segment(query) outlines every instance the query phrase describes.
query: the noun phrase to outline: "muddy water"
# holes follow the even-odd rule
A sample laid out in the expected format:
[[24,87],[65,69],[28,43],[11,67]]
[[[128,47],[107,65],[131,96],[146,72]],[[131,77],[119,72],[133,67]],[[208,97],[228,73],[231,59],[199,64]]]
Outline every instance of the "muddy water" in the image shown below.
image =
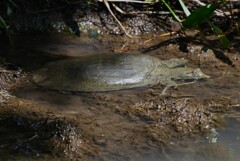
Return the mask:
[[[1,134],[8,131],[11,139],[6,135],[1,135],[4,141],[0,147],[1,159],[25,160],[29,159],[48,160],[57,160],[61,158],[65,160],[93,160],[100,161],[104,160],[135,161],[165,161],[174,160],[178,161],[229,160],[237,161],[240,157],[238,153],[240,132],[238,125],[240,120],[238,111],[233,109],[239,107],[240,93],[240,70],[239,54],[223,53],[229,56],[235,66],[228,64],[221,60],[217,59],[213,53],[209,51],[204,53],[184,53],[179,50],[178,46],[170,44],[151,50],[145,48],[155,45],[155,41],[145,44],[143,40],[130,40],[110,38],[96,41],[102,45],[95,47],[95,40],[83,41],[89,45],[81,45],[80,40],[74,40],[68,37],[61,37],[60,43],[44,41],[39,47],[38,42],[34,42],[34,51],[29,44],[22,43],[14,50],[6,50],[13,54],[8,60],[22,67],[29,74],[29,81],[22,87],[12,91],[19,99],[26,100],[13,106],[15,110],[2,114]],[[95,53],[101,46],[100,53],[119,51],[149,54],[164,59],[176,57],[183,57],[189,60],[188,67],[200,67],[206,74],[211,76],[209,80],[198,81],[193,84],[183,85],[168,91],[168,95],[163,96],[159,95],[164,87],[160,85],[112,92],[69,93],[54,91],[42,88],[31,81],[31,76],[34,71],[40,68],[47,62],[65,58],[67,56],[85,55],[85,49],[90,54]],[[68,149],[64,145],[56,146],[64,138],[68,138]],[[70,55],[60,56],[65,54],[58,51],[65,51]],[[52,120],[50,122],[42,120]],[[44,133],[41,131],[49,131]]]

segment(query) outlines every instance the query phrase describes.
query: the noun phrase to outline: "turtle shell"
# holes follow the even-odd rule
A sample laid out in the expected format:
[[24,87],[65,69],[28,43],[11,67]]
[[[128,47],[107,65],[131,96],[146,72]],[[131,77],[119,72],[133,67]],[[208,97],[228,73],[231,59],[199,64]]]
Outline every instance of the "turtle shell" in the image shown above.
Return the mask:
[[96,55],[78,58],[69,59],[57,61],[47,64],[41,69],[36,72],[33,77],[34,82],[41,86],[51,89],[63,91],[108,91],[124,89],[145,86],[150,84],[154,84],[158,83],[157,78],[153,71],[162,63],[158,58],[146,55],[133,55],[114,54],[110,55],[101,54]]

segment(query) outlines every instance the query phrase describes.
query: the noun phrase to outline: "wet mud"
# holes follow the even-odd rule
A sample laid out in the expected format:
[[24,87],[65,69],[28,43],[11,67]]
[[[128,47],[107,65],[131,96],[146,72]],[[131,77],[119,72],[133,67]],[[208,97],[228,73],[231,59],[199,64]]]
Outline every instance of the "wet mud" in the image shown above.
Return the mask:
[[[106,160],[136,160],[140,161],[147,160],[155,161],[160,160],[193,160],[234,160],[226,144],[215,142],[217,135],[214,130],[224,129],[228,124],[227,113],[237,113],[236,109],[239,105],[240,95],[239,91],[240,87],[240,56],[238,52],[230,52],[222,51],[221,53],[230,60],[230,64],[216,56],[212,49],[202,50],[202,46],[195,43],[188,43],[185,53],[181,49],[181,45],[165,38],[148,41],[115,37],[102,37],[98,40],[100,53],[113,52],[119,52],[123,54],[134,53],[145,53],[162,59],[177,58],[184,58],[189,60],[187,66],[196,68],[198,67],[212,78],[205,80],[199,80],[192,84],[181,85],[176,88],[170,88],[164,96],[160,94],[164,87],[160,85],[110,92],[84,92],[72,93],[61,91],[53,91],[36,85],[32,80],[32,73],[43,66],[47,62],[65,58],[71,56],[79,56],[84,55],[85,45],[79,46],[83,42],[88,44],[95,50],[95,42],[78,39],[67,41],[72,38],[63,36],[60,43],[52,42],[37,43],[43,39],[36,36],[32,46],[21,43],[14,49],[8,50],[4,49],[5,53],[2,57],[20,67],[24,73],[20,74],[25,80],[18,83],[13,80],[9,83],[18,86],[4,86],[9,93],[10,97],[0,103],[0,131],[1,139],[0,152],[3,159],[22,160],[26,159],[51,160],[93,160],[99,161]],[[86,50],[91,51],[87,45]],[[62,54],[57,54],[62,50]],[[45,43],[50,45],[42,45]]]

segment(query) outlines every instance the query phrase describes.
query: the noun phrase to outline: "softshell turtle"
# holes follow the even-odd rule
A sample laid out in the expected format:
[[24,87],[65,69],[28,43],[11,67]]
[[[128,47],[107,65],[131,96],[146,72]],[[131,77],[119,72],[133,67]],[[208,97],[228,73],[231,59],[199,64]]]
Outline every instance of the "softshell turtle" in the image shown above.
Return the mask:
[[169,87],[178,85],[173,80],[179,80],[208,78],[208,76],[202,73],[200,69],[187,68],[185,65],[187,63],[186,59],[173,59],[162,61],[157,58],[147,55],[141,55],[133,54],[129,55],[117,54],[107,55],[101,54],[103,55],[96,55],[79,58],[68,59],[49,63],[35,73],[33,77],[34,82],[35,82],[41,86],[51,89],[63,91],[108,91],[132,88],[137,87],[157,84],[160,83],[166,86],[164,94]]

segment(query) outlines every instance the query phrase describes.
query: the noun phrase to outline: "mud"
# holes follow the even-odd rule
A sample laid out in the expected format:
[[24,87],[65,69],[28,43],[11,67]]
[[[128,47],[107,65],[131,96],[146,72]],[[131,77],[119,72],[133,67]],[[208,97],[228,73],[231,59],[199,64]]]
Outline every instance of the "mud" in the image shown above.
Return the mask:
[[[177,42],[173,39],[165,38],[143,39],[128,39],[124,37],[111,36],[107,37],[102,36],[98,39],[72,39],[68,36],[61,35],[59,39],[55,37],[47,42],[40,37],[35,37],[24,45],[23,38],[18,37],[19,44],[9,50],[5,47],[1,47],[5,54],[1,54],[6,60],[20,66],[23,72],[19,75],[24,77],[25,82],[11,80],[8,84],[1,84],[2,89],[9,91],[12,96],[0,103],[0,121],[1,141],[0,152],[3,159],[23,160],[27,158],[42,160],[70,160],[171,160],[175,160],[182,155],[182,160],[186,159],[191,160],[214,159],[212,154],[218,158],[224,158],[230,161],[228,150],[219,143],[212,145],[206,143],[211,142],[214,129],[220,129],[226,126],[227,122],[225,113],[231,113],[239,106],[240,94],[238,89],[240,89],[239,75],[240,65],[240,56],[238,52],[229,52],[221,50],[219,59],[213,49],[202,50],[204,47],[195,42]],[[70,93],[48,90],[34,84],[31,79],[31,73],[42,67],[45,63],[71,56],[79,56],[84,55],[85,51],[77,45],[86,43],[95,50],[97,45],[102,53],[106,52],[139,53],[149,54],[161,59],[178,58],[185,58],[189,60],[188,67],[200,67],[206,74],[212,77],[207,81],[198,81],[193,84],[183,85],[169,89],[168,94],[162,97],[161,92],[164,87],[160,85],[139,88],[131,90],[122,90],[114,92]],[[9,82],[5,78],[2,72],[2,82]],[[4,75],[14,79],[14,74]],[[221,154],[215,151],[223,151]],[[13,73],[19,70],[12,70]],[[188,44],[183,48],[183,44]],[[100,44],[96,44],[95,40]]]
[[[44,158],[48,159],[61,158],[68,160],[70,158],[74,159],[95,160],[111,160],[113,159],[120,160],[124,159],[129,160],[135,158],[135,160],[141,159],[143,154],[152,156],[154,151],[159,152],[162,159],[166,159],[167,155],[162,152],[173,149],[179,152],[186,151],[183,147],[191,145],[191,141],[188,142],[190,137],[193,140],[201,140],[200,136],[209,133],[210,129],[214,127],[220,127],[224,125],[224,119],[213,112],[214,107],[203,106],[188,98],[167,98],[153,102],[137,103],[130,105],[117,100],[117,103],[111,99],[101,99],[95,95],[91,101],[98,99],[97,103],[92,103],[88,109],[78,110],[82,112],[71,111],[66,105],[60,111],[58,106],[41,103],[36,104],[25,100],[15,99],[12,103],[8,102],[5,106],[1,106],[1,139],[1,151],[7,158],[14,153],[18,153],[11,158],[15,160],[27,158],[45,160]],[[221,109],[222,112],[227,109]],[[5,135],[8,133],[11,137]]]
[[94,147],[90,147],[90,144],[85,143],[85,139],[87,139],[81,131],[81,129],[77,127],[78,122],[71,118],[66,119],[64,115],[58,111],[57,111],[52,108],[48,108],[47,105],[35,104],[32,102],[15,98],[10,101],[6,104],[1,106],[1,146],[0,151],[1,155],[0,159],[25,160],[27,157],[31,160],[39,159],[42,160],[49,160],[46,158],[51,158],[51,160],[58,160],[58,158],[67,159],[80,159],[86,154],[94,152]]

